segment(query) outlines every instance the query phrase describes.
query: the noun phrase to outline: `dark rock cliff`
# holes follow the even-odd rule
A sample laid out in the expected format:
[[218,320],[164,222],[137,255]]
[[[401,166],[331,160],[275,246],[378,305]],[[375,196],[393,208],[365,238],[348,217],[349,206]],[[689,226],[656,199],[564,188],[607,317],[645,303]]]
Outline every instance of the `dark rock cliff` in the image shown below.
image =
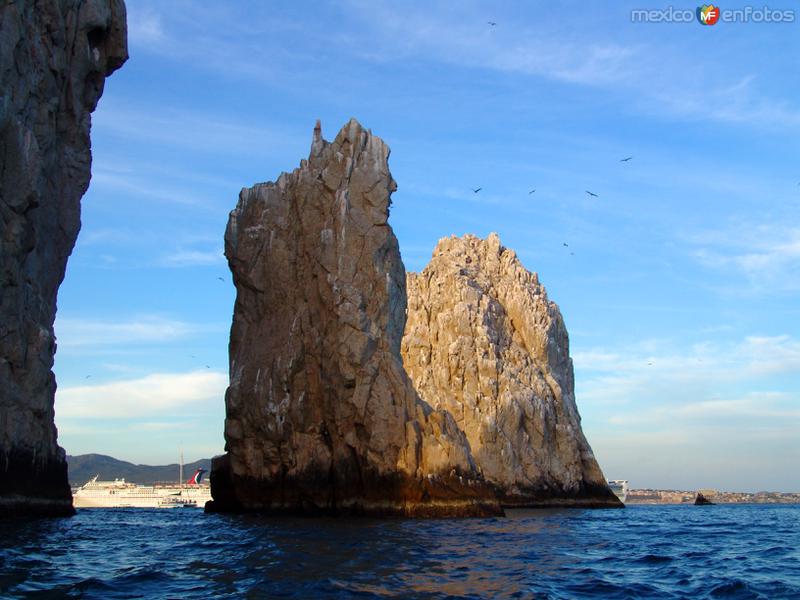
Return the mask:
[[10,0],[0,6],[0,278],[0,492],[0,515],[21,514],[59,515],[73,512],[64,452],[57,444],[54,416],[55,377],[51,371],[56,347],[53,331],[57,293],[80,227],[80,201],[90,180],[90,117],[103,91],[104,79],[127,60],[126,15],[123,0]]

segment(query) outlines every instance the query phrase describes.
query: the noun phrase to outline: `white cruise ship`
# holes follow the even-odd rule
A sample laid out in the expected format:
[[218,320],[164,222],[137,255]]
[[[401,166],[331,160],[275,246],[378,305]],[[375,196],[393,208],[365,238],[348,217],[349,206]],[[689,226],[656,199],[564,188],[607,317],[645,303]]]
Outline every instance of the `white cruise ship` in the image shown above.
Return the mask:
[[621,502],[625,502],[629,488],[628,485],[628,480],[608,480],[608,484],[614,494],[619,498]]
[[140,485],[127,482],[123,479],[116,479],[112,481],[99,481],[97,476],[73,492],[73,503],[76,508],[202,508],[207,501],[211,500],[210,487],[201,481],[204,470],[199,468],[185,484],[172,484]]

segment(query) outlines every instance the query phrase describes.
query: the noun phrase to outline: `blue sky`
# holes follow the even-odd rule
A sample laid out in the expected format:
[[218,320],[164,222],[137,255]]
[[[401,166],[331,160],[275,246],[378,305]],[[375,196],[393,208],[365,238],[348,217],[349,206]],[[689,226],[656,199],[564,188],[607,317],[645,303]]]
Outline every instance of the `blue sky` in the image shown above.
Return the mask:
[[225,223],[242,187],[273,179],[307,156],[315,118],[329,139],[353,115],[391,146],[391,173],[398,182],[391,218],[408,271],[424,268],[439,237],[495,231],[540,278],[565,315],[575,364],[577,397],[585,432],[608,478],[628,478],[634,487],[800,490],[800,142],[800,24],[631,23],[631,8],[664,8],[658,3],[426,2],[154,2],[129,0],[130,61],[110,79],[93,120],[93,180],[83,203],[83,227],[59,294],[56,417],[61,443],[69,453],[101,452],[136,462],[173,462],[181,445],[188,460],[222,452],[223,396],[227,381],[227,340],[235,293],[222,252]]

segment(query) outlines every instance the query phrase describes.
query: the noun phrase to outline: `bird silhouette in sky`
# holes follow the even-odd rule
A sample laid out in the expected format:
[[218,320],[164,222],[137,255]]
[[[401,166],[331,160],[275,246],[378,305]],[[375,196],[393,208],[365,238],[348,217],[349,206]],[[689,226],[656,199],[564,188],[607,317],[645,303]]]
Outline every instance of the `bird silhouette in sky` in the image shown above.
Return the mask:
[[223,282],[224,282],[224,279],[221,277],[217,277],[217,279]]
[[591,196],[596,197],[598,197],[598,195],[590,191],[586,190],[586,193]]
[[620,160],[620,162],[626,162],[630,161],[633,157],[631,156]]
[[473,193],[477,194],[479,192],[482,190],[482,187],[480,187],[476,189],[472,189]]
[[491,27],[495,27],[497,23],[495,22],[487,22]]
[[565,247],[568,247],[568,244],[567,243],[563,243],[564,248]]
[[535,192],[537,190],[533,189],[529,191],[529,195]]
[[86,374],[85,379],[87,379],[91,378],[91,375],[87,375]]
[[205,366],[207,367],[205,368],[210,369],[210,366],[208,365]]

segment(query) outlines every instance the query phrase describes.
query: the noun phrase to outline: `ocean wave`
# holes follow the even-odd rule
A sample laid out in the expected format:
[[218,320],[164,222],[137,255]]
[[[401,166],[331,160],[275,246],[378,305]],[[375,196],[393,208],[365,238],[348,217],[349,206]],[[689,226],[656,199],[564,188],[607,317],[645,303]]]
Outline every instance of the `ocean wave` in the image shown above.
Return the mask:
[[199,511],[80,510],[76,517],[45,522],[0,520],[0,597],[5,598],[258,598],[414,598],[437,599],[516,598],[578,599],[585,598],[800,598],[800,506],[719,506],[710,511],[684,507],[642,506],[619,511],[513,511],[508,519],[454,520],[357,520],[268,518],[253,516],[207,515]]

